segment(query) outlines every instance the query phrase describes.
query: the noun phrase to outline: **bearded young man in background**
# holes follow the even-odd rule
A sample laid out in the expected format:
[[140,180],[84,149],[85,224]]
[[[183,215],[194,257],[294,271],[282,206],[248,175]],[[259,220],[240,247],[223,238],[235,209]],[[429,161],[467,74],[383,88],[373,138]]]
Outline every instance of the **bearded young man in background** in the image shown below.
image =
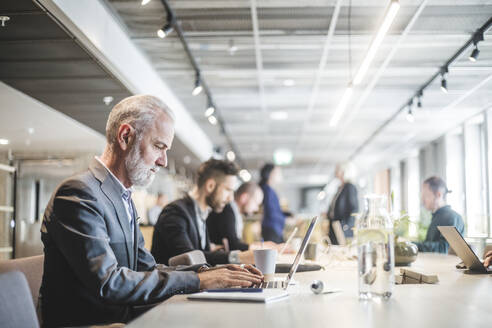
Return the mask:
[[196,184],[192,191],[184,197],[169,204],[162,211],[154,228],[152,247],[152,253],[158,262],[167,263],[170,258],[193,250],[202,250],[207,261],[211,265],[233,263],[254,263],[253,250],[243,251],[234,250],[229,252],[220,249],[216,251],[211,243],[206,223],[207,218],[211,211],[219,213],[223,211],[224,207],[234,199],[234,192],[237,181],[238,168],[233,162],[214,159],[213,158],[201,164],[198,170]]

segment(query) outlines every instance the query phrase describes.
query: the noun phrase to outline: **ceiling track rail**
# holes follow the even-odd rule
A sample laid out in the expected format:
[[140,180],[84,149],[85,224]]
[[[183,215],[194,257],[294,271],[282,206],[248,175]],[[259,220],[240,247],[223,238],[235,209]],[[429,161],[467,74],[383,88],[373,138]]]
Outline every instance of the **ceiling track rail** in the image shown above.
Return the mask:
[[183,31],[179,22],[173,10],[169,4],[167,0],[160,0],[165,9],[167,14],[167,23],[172,25],[182,44],[184,50],[192,66],[196,73],[199,78],[200,83],[208,99],[208,103],[215,108],[215,114],[222,134],[225,138],[231,149],[236,155],[236,161],[243,167],[245,167],[245,164],[236,146],[232,140],[230,136],[225,127],[225,123],[221,114],[213,100],[211,92],[207,84],[200,74],[201,70],[195,58],[190,49],[187,41]]
[[492,27],[492,17],[490,17],[487,22],[483,25],[469,38],[467,42],[450,57],[443,65],[439,67],[438,71],[429,78],[424,84],[420,86],[414,94],[389,118],[380,125],[348,158],[351,161],[361,153],[363,149],[369,145],[383,130],[399,116],[401,112],[405,111],[410,103],[412,103],[414,98],[423,96],[425,89],[430,86],[435,79],[444,74],[448,73],[449,68],[464,52],[482,36]]

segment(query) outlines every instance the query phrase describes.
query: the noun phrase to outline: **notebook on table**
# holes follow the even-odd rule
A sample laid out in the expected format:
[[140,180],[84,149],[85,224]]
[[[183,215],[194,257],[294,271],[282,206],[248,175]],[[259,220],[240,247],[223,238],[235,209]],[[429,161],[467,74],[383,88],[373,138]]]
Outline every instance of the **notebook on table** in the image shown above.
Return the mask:
[[255,302],[262,303],[267,303],[284,299],[288,297],[289,295],[287,291],[283,289],[264,289],[259,292],[203,292],[189,295],[187,299],[194,300],[202,300],[225,301]]

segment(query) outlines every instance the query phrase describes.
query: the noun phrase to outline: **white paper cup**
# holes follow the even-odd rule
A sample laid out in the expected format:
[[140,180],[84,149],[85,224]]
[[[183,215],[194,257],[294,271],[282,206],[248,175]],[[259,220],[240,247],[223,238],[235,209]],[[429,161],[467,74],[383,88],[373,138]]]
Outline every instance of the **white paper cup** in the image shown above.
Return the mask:
[[254,254],[255,264],[258,269],[262,272],[264,276],[266,281],[273,280],[275,272],[276,261],[277,255],[277,249],[260,249],[258,250],[254,250]]

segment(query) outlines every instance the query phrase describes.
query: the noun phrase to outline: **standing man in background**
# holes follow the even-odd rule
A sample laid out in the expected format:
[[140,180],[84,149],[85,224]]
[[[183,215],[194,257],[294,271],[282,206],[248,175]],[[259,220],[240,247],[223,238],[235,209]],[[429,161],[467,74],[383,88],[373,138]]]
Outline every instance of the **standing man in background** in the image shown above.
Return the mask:
[[355,169],[351,163],[346,163],[344,164],[337,164],[335,171],[335,177],[341,182],[337,192],[333,198],[330,204],[327,215],[329,222],[329,233],[328,235],[332,243],[336,245],[342,243],[338,239],[335,229],[341,229],[343,233],[340,237],[353,238],[353,230],[355,223],[355,219],[354,214],[358,212],[359,208],[358,194],[356,186],[350,182],[354,174],[356,173],[347,171],[354,171]]

